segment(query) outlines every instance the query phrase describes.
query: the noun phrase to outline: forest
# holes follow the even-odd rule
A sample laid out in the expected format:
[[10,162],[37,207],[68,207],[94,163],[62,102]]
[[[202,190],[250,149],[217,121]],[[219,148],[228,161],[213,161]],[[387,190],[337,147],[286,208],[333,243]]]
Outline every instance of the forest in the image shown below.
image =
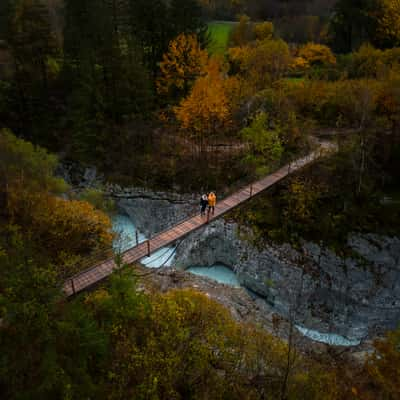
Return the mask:
[[[339,351],[315,352],[294,347],[255,324],[240,323],[221,305],[192,288],[161,293],[151,287],[134,266],[125,265],[111,247],[115,236],[111,228],[115,204],[99,190],[75,190],[59,176],[60,163],[96,168],[108,182],[128,186],[196,193],[214,187],[220,197],[269,173],[316,148],[324,139],[336,144],[339,151],[279,183],[274,189],[226,216],[252,233],[247,239],[260,247],[270,242],[289,243],[297,249],[304,240],[317,241],[345,256],[349,254],[346,238],[351,231],[400,236],[400,1],[390,0],[0,0],[0,395],[2,399],[278,399],[282,400],[325,399],[400,400],[400,328],[378,337],[360,362]],[[89,292],[67,300],[61,283],[97,256],[114,257],[119,268],[110,278]]]

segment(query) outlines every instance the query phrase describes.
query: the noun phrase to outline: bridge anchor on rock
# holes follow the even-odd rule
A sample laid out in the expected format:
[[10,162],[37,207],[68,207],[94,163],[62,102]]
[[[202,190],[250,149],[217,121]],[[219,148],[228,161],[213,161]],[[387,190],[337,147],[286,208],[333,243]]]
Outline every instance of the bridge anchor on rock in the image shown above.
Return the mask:
[[[172,244],[188,235],[192,232],[219,218],[228,212],[241,205],[250,199],[264,191],[283,179],[288,176],[326,154],[337,151],[337,147],[331,143],[323,142],[317,151],[312,152],[305,157],[299,159],[284,166],[275,172],[243,188],[217,203],[214,214],[207,213],[207,216],[202,216],[198,214],[180,222],[174,226],[158,234],[152,238],[129,249],[122,254],[122,262],[126,264],[132,264],[162,248]],[[110,276],[117,266],[113,259],[110,258],[102,262],[69,278],[63,285],[63,289],[68,297],[88,289]]]

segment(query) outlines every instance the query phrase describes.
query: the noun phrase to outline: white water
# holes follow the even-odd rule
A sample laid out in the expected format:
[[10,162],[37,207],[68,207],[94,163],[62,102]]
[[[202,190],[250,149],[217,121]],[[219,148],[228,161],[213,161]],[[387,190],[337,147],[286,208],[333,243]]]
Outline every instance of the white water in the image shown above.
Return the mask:
[[[137,230],[135,225],[129,217],[124,215],[117,215],[112,218],[113,230],[118,236],[113,245],[114,249],[118,252],[123,252],[136,245],[136,232]],[[141,263],[150,268],[158,268],[162,266],[170,266],[173,258],[174,247],[164,247],[153,253],[150,257],[146,257],[140,260]],[[140,243],[148,239],[145,235],[138,231],[138,242]]]
[[[117,215],[112,218],[113,226],[113,231],[117,233],[118,237],[114,242],[114,249],[120,253],[136,245],[136,227],[132,220],[127,216],[123,215]],[[241,287],[235,273],[224,265],[217,264],[211,267],[197,266],[189,267],[186,271],[197,275],[209,277],[215,281],[237,287]],[[343,336],[331,333],[323,333],[296,325],[296,328],[305,336],[315,341],[338,346],[355,346],[360,344],[360,340],[354,339],[349,339]],[[173,260],[174,247],[166,247],[159,250],[150,256],[142,259],[140,262],[150,268],[157,268],[163,265],[170,266]],[[141,243],[147,239],[145,235],[138,231],[138,242]]]
[[305,336],[315,341],[331,345],[338,346],[355,346],[360,345],[361,341],[357,339],[349,339],[343,336],[337,334],[331,333],[323,333],[296,325],[296,328]]
[[240,287],[240,284],[235,273],[224,265],[216,264],[210,267],[200,266],[193,266],[185,270],[196,275],[205,276],[210,278],[220,283],[221,283],[236,287]]
[[[136,231],[137,229],[133,221],[127,215],[117,215],[113,217],[113,231],[117,233],[118,237],[114,242],[114,249],[119,252],[122,252],[136,245]],[[187,271],[197,275],[205,276],[218,282],[237,287],[240,286],[235,273],[225,266],[217,264],[211,267],[197,266],[190,267]],[[165,247],[152,254],[151,256],[141,259],[141,263],[150,268],[158,268],[161,266],[170,266],[173,260],[174,247]],[[138,232],[138,242],[140,243],[147,240],[146,236],[140,232]]]

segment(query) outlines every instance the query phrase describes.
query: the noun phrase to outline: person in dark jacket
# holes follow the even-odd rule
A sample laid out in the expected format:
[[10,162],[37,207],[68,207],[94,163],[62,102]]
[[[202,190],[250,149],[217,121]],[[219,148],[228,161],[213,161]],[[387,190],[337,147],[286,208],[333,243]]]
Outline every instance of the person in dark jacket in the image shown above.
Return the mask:
[[201,215],[201,216],[205,215],[206,210],[208,203],[208,198],[207,194],[203,194],[201,197],[200,201]]

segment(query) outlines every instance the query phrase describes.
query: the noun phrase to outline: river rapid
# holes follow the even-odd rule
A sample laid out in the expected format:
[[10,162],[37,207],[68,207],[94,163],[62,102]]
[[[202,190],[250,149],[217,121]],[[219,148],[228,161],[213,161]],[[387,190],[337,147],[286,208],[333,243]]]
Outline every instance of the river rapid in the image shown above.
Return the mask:
[[[146,235],[139,231],[131,218],[123,214],[118,214],[113,217],[113,231],[118,235],[114,242],[114,249],[118,252],[122,252],[146,240]],[[220,263],[216,263],[212,266],[204,265],[196,265],[188,266],[185,271],[196,275],[206,277],[216,282],[233,287],[242,287],[235,272],[230,268]],[[298,331],[305,336],[314,341],[331,345],[340,346],[356,346],[360,344],[360,340],[356,339],[351,339],[335,333],[324,333],[298,325],[295,325]],[[141,259],[141,263],[149,268],[157,268],[168,267],[172,265],[175,257],[175,247],[171,246],[160,249],[148,257]],[[255,298],[263,300],[263,298],[252,291],[250,294]]]

